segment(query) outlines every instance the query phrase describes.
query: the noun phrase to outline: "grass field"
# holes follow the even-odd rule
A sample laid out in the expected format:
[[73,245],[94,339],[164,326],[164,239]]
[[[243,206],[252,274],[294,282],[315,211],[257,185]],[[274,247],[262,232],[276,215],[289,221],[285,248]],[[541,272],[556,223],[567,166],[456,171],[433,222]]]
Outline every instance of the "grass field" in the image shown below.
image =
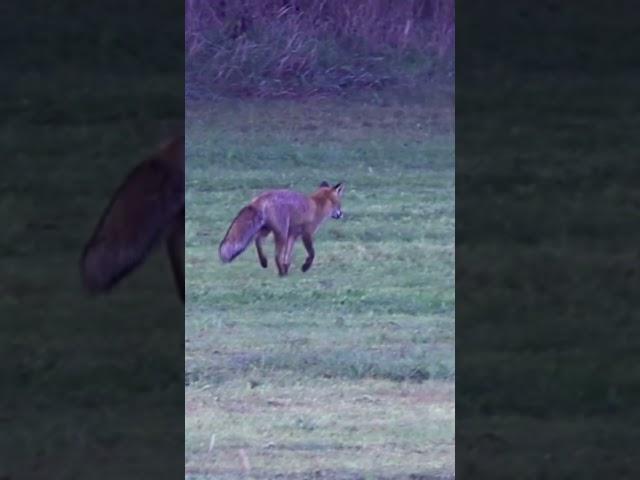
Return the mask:
[[[454,183],[453,116],[450,92],[437,90],[419,102],[388,97],[297,101],[222,100],[187,106],[186,331],[186,478],[229,478],[379,478],[449,478],[454,476]],[[229,265],[220,265],[216,248],[237,211],[262,189],[285,187],[310,192],[322,181],[345,182],[344,220],[329,220],[316,236],[316,261],[310,271],[302,275],[303,246],[297,244],[290,276],[279,278],[274,267],[272,239],[268,240],[269,269],[260,268],[253,247]]]

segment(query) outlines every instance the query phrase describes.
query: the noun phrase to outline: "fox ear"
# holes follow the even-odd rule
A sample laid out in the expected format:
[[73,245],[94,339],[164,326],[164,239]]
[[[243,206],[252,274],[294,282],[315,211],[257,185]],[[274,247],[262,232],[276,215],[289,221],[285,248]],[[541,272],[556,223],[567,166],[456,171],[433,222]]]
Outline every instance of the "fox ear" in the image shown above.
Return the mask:
[[321,188],[326,187],[330,187],[330,184],[326,181],[322,181],[319,186]]
[[344,184],[342,183],[337,183],[333,188],[340,197],[343,193],[344,189]]

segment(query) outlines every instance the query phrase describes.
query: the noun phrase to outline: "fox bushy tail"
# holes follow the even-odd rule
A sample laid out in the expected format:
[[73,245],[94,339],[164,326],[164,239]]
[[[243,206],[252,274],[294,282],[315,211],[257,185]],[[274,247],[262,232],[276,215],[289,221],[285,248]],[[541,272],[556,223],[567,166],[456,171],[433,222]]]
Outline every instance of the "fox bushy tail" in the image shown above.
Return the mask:
[[99,221],[81,256],[81,272],[84,283],[88,290],[94,293],[108,291],[142,263],[161,240],[164,232],[176,222],[183,222],[179,214],[184,208],[184,174],[179,175],[167,168],[157,155],[135,167],[114,195]]
[[265,223],[265,219],[263,213],[253,206],[249,205],[241,210],[231,224],[226,234],[219,247],[219,254],[220,260],[224,263],[229,263],[244,251],[248,246],[251,241]]

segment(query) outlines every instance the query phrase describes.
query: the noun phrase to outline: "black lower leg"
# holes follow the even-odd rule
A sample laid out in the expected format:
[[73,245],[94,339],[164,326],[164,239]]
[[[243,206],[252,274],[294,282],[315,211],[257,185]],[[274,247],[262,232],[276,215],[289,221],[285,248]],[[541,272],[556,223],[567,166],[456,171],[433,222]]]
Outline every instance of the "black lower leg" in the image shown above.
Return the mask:
[[308,271],[312,264],[315,256],[315,254],[311,238],[308,236],[304,236],[302,238],[304,246],[307,251],[308,255],[302,267],[302,271],[304,272]]

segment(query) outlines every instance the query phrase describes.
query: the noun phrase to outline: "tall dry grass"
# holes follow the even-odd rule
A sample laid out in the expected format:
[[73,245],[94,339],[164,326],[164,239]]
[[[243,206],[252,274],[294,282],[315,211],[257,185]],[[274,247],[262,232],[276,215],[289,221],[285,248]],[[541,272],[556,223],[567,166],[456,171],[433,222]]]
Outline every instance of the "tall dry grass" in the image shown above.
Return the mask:
[[340,92],[352,87],[380,88],[395,84],[415,84],[426,80],[440,69],[453,69],[453,58],[455,27],[454,0],[186,0],[185,41],[187,56],[187,89],[190,94],[225,91],[256,96],[309,94],[321,92]]

